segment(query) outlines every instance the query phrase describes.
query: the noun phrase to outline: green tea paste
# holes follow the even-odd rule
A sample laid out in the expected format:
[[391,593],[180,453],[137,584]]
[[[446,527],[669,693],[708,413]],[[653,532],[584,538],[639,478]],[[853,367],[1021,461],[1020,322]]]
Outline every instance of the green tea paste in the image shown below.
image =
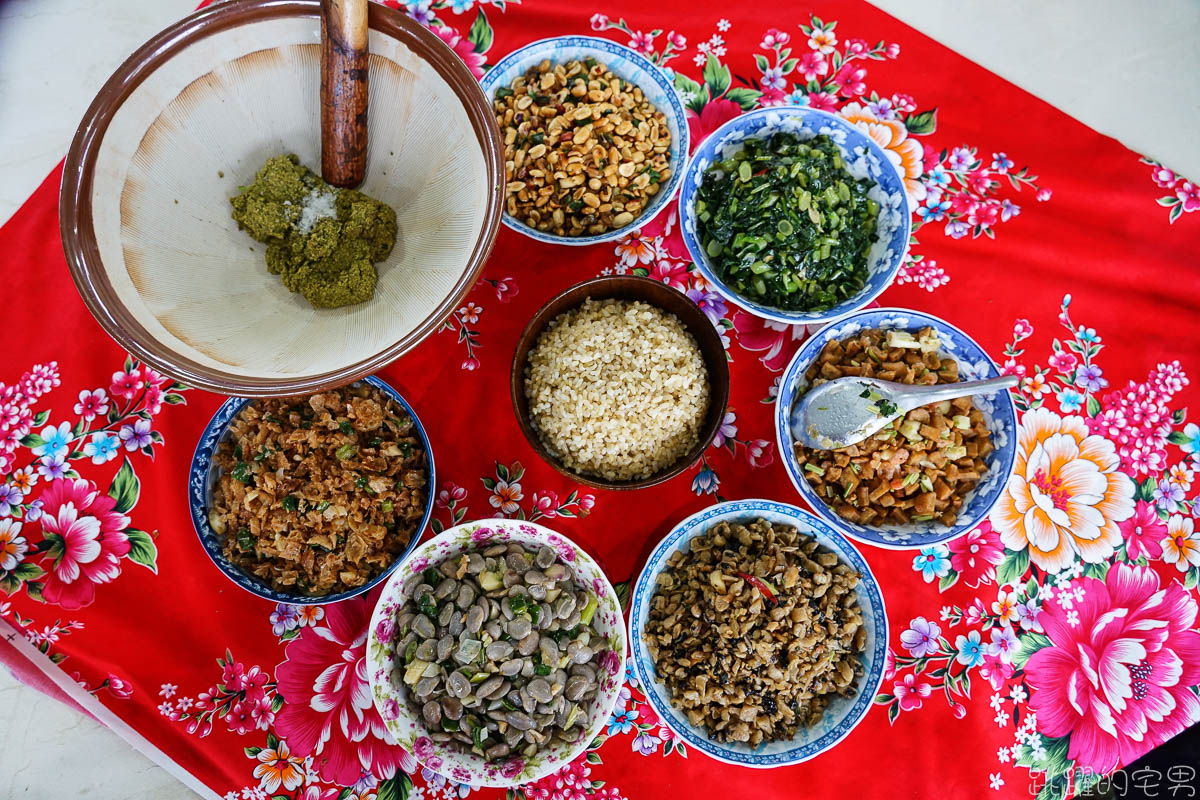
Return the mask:
[[300,293],[316,308],[334,308],[363,302],[373,297],[377,276],[374,264],[385,259],[394,247],[397,233],[396,213],[391,207],[358,191],[332,187],[300,163],[296,154],[271,157],[257,173],[253,182],[231,198],[232,217],[251,237],[266,244],[266,262],[269,273],[277,274],[289,290]]

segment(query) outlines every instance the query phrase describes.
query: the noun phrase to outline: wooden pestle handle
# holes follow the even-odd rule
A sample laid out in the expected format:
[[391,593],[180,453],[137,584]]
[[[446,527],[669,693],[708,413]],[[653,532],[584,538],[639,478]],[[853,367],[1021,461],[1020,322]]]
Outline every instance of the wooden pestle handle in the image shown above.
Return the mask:
[[322,0],[321,121],[322,175],[325,181],[334,186],[352,188],[360,184],[365,176],[367,148],[368,71],[367,8],[368,0]]

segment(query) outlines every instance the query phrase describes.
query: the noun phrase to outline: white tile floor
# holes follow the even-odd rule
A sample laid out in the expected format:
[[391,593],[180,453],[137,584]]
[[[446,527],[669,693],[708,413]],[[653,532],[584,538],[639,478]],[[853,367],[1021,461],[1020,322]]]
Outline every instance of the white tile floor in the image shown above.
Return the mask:
[[[1194,146],[1194,132],[1200,129],[1200,47],[1200,5],[1192,0],[1162,0],[1136,4],[1113,0],[1010,0],[1002,4],[980,0],[872,0],[878,6],[1101,131],[1189,176],[1200,177],[1200,149]],[[0,222],[6,221],[64,154],[79,119],[93,95],[114,68],[148,36],[194,7],[194,0],[6,0],[0,7]],[[196,796],[103,727],[21,685],[0,668],[0,798],[82,797],[171,800]],[[86,767],[63,769],[67,753],[86,757]]]

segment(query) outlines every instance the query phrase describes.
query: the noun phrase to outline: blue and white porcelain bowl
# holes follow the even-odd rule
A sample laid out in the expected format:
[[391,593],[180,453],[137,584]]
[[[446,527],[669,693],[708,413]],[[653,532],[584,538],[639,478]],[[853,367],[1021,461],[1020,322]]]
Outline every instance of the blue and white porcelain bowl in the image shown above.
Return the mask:
[[229,579],[250,593],[275,602],[299,605],[321,605],[346,599],[367,592],[385,580],[416,547],[432,513],[435,487],[434,457],[428,437],[418,417],[409,404],[394,388],[375,376],[367,376],[362,380],[387,395],[412,419],[415,433],[427,455],[428,469],[427,494],[423,515],[404,551],[396,555],[392,563],[373,579],[362,586],[343,592],[316,597],[284,592],[274,589],[230,562],[223,553],[223,538],[212,529],[208,517],[214,485],[220,476],[220,469],[213,461],[219,444],[227,434],[232,421],[253,399],[236,397],[230,398],[221,405],[201,435],[191,465],[188,488],[188,501],[191,518],[202,545],[213,562]]
[[984,519],[1001,496],[1015,461],[1017,428],[1015,406],[1008,391],[973,397],[974,404],[981,410],[991,434],[994,449],[985,459],[989,469],[966,497],[954,526],[947,526],[936,520],[899,526],[864,526],[845,520],[817,496],[803,475],[801,467],[793,456],[794,439],[790,427],[791,408],[808,387],[805,373],[829,340],[846,338],[865,329],[893,329],[914,332],[924,327],[932,327],[938,333],[942,353],[957,360],[960,380],[977,380],[1000,376],[999,369],[983,348],[958,328],[939,318],[911,310],[874,307],[828,325],[809,338],[795,354],[780,380],[775,412],[775,424],[779,449],[783,463],[794,486],[811,508],[837,529],[857,540],[891,549],[912,549],[942,543],[968,532]]
[[[693,261],[719,294],[756,316],[785,324],[819,324],[839,318],[867,305],[889,286],[903,262],[908,246],[911,227],[911,210],[902,177],[882,149],[868,136],[846,120],[834,114],[802,106],[781,106],[761,109],[735,117],[722,125],[698,146],[685,172],[679,203],[682,236]],[[878,205],[876,241],[868,253],[868,275],[866,283],[856,295],[830,308],[819,311],[794,311],[763,305],[741,296],[719,278],[698,234],[695,200],[706,173],[714,162],[729,158],[741,149],[746,139],[765,138],[777,132],[790,132],[806,140],[827,134],[840,150],[847,169],[856,179],[869,179],[876,184],[867,193]]]
[[674,88],[672,79],[645,57],[629,48],[603,38],[588,36],[559,36],[535,41],[508,54],[484,75],[480,83],[489,101],[494,102],[496,89],[509,86],[529,69],[548,59],[553,64],[593,58],[620,78],[639,87],[648,101],[664,114],[671,139],[669,164],[671,172],[669,179],[653,197],[652,202],[628,225],[602,234],[576,237],[560,236],[537,230],[505,213],[501,219],[506,226],[537,240],[554,244],[585,245],[616,240],[645,225],[669,205],[682,179],[689,149],[689,129],[681,99]]
[[[646,697],[660,719],[689,746],[725,763],[758,768],[780,767],[806,761],[835,746],[864,719],[882,682],[888,637],[886,612],[880,589],[865,560],[852,543],[820,519],[795,506],[767,500],[753,499],[719,503],[681,521],[653,550],[636,583],[631,602],[630,640],[631,660]],[[692,725],[684,714],[671,705],[669,689],[656,676],[654,662],[643,637],[658,579],[673,552],[688,550],[690,541],[723,521],[746,523],[761,518],[778,525],[793,526],[838,555],[840,560],[861,574],[857,592],[868,641],[861,657],[864,669],[852,696],[834,698],[814,727],[799,730],[791,740],[767,743],[754,747],[744,743],[720,743],[711,739],[703,727]]]

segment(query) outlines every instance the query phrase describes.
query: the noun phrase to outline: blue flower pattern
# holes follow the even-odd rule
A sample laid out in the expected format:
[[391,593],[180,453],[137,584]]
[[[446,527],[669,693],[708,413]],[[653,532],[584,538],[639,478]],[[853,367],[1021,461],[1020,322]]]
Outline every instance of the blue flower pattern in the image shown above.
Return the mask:
[[956,640],[955,645],[958,652],[955,658],[958,662],[968,668],[976,666],[982,662],[984,654],[981,633],[977,630],[973,630],[967,635],[959,635]]
[[931,582],[935,579],[946,576],[950,571],[949,550],[945,545],[933,545],[921,549],[918,555],[913,558],[913,569],[920,572],[925,582]]
[[615,709],[613,714],[608,723],[607,730],[609,736],[620,734],[629,733],[632,729],[634,722],[638,716],[638,711],[636,708],[630,709],[623,709]]

